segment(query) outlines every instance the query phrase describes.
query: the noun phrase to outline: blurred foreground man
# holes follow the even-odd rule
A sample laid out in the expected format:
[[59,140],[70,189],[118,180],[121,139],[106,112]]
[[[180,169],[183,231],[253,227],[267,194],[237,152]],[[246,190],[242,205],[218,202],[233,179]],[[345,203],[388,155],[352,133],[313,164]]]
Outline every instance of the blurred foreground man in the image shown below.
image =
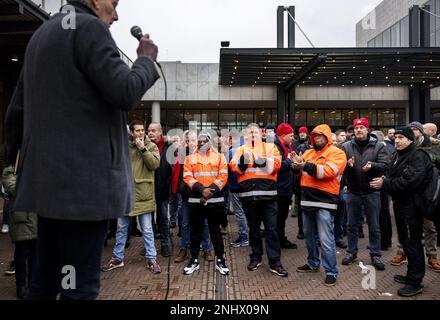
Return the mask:
[[43,24],[33,35],[26,50],[23,69],[6,117],[6,132],[10,161],[14,158],[17,148],[21,148],[21,160],[19,168],[15,204],[16,210],[38,213],[38,237],[36,258],[29,299],[55,299],[59,293],[61,299],[96,299],[100,290],[100,274],[101,252],[107,231],[108,220],[124,216],[134,209],[134,187],[127,141],[127,133],[125,112],[135,108],[144,94],[159,77],[154,64],[158,50],[147,34],[141,40],[137,50],[138,58],[130,69],[120,58],[118,49],[109,31],[110,25],[118,19],[116,8],[118,0],[67,1],[74,9],[75,28],[66,28],[67,14],[59,13]]

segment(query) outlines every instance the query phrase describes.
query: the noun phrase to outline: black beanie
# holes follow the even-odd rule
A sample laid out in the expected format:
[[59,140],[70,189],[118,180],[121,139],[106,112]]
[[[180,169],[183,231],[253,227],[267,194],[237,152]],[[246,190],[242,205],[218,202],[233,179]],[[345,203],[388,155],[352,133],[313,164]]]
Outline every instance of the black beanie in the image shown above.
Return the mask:
[[400,134],[404,136],[410,140],[413,141],[415,141],[415,137],[413,132],[411,128],[412,127],[406,126],[405,127],[401,127],[396,129],[394,134]]

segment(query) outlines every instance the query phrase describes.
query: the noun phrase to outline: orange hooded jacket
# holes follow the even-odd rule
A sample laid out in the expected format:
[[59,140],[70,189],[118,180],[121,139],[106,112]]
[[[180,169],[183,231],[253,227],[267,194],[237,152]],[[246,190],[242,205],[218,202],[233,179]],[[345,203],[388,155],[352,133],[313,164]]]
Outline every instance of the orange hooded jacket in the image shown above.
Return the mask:
[[[307,163],[303,170],[301,180],[301,186],[303,190],[303,195],[301,201],[301,207],[312,207],[333,210],[337,210],[337,203],[340,191],[340,184],[347,162],[346,156],[344,152],[335,146],[333,146],[332,136],[330,127],[324,124],[316,127],[311,134],[311,143],[314,148],[306,151],[301,158]],[[319,150],[315,145],[314,137],[319,134],[324,135],[327,139],[327,145]]]

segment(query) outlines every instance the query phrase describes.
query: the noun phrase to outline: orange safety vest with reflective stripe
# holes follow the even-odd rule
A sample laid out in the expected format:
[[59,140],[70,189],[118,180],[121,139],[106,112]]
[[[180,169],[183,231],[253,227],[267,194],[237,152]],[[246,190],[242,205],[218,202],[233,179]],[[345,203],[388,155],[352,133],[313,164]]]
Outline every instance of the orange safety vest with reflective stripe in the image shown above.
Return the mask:
[[206,202],[206,205],[224,205],[224,194],[221,192],[227,183],[228,175],[228,170],[226,160],[223,154],[220,153],[212,147],[206,153],[202,153],[197,149],[191,155],[186,157],[184,165],[183,178],[184,182],[188,185],[191,190],[190,196],[188,200],[188,204],[199,205],[202,195],[203,189],[210,188],[215,190],[213,197]]
[[311,132],[311,143],[314,144],[314,136],[321,133],[327,137],[328,143],[324,148],[318,151],[314,149],[306,150],[301,159],[307,163],[302,173],[301,182],[302,191],[301,206],[308,207],[322,208],[336,211],[338,198],[340,191],[340,184],[347,161],[345,153],[337,147],[332,145],[331,128],[327,125],[319,125]]
[[[252,147],[249,143],[242,146],[237,149],[230,163],[231,171],[236,174],[239,186],[239,196],[242,201],[253,200],[272,200],[276,199],[277,193],[277,173],[281,166],[281,156],[276,146],[271,143],[259,142]],[[249,161],[245,160],[245,153],[253,154]]]

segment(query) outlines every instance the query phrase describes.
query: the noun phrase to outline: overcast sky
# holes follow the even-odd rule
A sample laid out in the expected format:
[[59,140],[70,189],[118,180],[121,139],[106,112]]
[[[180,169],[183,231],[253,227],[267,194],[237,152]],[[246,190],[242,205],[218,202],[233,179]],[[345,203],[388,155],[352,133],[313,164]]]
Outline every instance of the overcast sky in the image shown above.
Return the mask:
[[[119,47],[132,59],[136,58],[137,41],[130,34],[130,28],[134,25],[138,25],[143,29],[144,33],[148,32],[153,40],[159,47],[159,54],[158,61],[174,61],[207,63],[208,62],[219,62],[220,41],[230,41],[230,48],[276,48],[276,11],[278,5],[296,5],[296,20],[316,47],[355,47],[355,24],[383,0],[298,0],[294,1],[264,0],[120,0],[118,7],[119,21],[113,24],[111,31]],[[311,47],[297,28],[296,33],[296,47]]]

